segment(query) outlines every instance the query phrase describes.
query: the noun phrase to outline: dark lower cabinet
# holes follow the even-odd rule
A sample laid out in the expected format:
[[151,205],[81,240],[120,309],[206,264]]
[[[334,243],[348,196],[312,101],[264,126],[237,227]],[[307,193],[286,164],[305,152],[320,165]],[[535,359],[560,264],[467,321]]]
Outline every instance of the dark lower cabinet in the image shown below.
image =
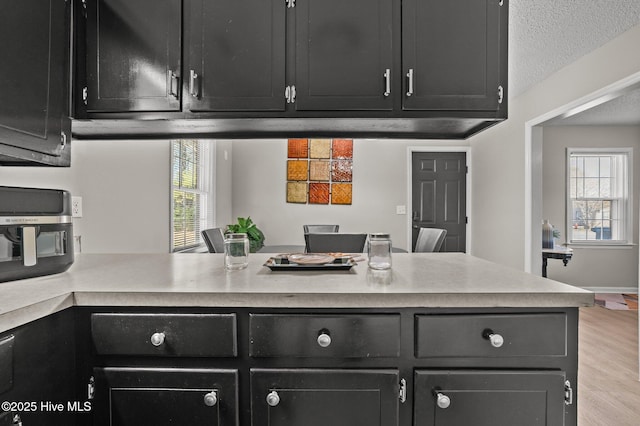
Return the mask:
[[399,374],[397,370],[339,370],[251,369],[251,392],[252,426],[393,426],[398,425],[398,405]]
[[71,138],[68,93],[69,81],[68,66],[70,39],[69,32],[71,5],[64,0],[0,0],[0,165],[43,165],[68,166],[70,161],[69,143]]
[[164,426],[184,425],[195,426],[229,426],[238,425],[238,377],[237,370],[168,368],[145,368],[108,367],[94,369],[95,395],[93,407],[94,425],[125,426],[139,426],[143,425]]
[[415,426],[451,426],[462,425],[485,426],[563,426],[565,401],[564,389],[565,373],[557,371],[492,371],[418,370],[415,374],[415,399],[414,404]]

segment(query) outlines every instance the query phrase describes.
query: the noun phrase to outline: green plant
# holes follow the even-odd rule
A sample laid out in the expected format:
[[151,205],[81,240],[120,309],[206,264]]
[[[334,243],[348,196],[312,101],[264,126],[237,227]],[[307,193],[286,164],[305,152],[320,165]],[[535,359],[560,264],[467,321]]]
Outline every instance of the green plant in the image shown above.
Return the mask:
[[264,246],[265,237],[263,233],[249,217],[245,218],[239,217],[237,219],[237,223],[233,224],[227,226],[225,233],[246,233],[249,239],[250,247],[250,252],[254,253]]

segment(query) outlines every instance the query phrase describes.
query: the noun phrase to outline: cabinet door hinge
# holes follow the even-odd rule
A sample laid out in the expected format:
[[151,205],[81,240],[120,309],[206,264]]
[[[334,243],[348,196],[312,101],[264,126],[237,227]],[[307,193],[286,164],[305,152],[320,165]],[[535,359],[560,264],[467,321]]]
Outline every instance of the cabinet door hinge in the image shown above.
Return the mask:
[[285,0],[287,5],[287,8],[294,8],[295,6],[295,0]]
[[82,90],[82,97],[84,105],[88,105],[88,88],[85,86]]
[[95,390],[95,378],[92,376],[91,376],[88,383],[88,388],[87,399],[90,400],[94,398]]
[[564,391],[565,395],[564,399],[565,405],[572,405],[573,403],[573,388],[572,390],[571,384],[569,380],[566,380],[564,386]]
[[285,97],[287,101],[287,103],[295,103],[296,95],[296,90],[295,85],[291,85],[293,86],[287,86],[285,89]]
[[399,389],[399,399],[401,403],[405,403],[407,396],[407,386],[406,381],[404,378],[400,380]]
[[498,103],[501,104],[503,103],[504,91],[503,86],[499,85],[501,86],[498,86],[498,92],[497,90],[498,98]]

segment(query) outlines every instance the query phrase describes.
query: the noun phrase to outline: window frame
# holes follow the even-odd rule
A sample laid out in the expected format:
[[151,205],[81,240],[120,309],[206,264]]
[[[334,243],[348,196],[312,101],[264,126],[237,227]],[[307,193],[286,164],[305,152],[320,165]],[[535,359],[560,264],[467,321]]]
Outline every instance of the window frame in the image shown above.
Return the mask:
[[[201,232],[198,232],[194,243],[178,247],[175,247],[174,218],[175,211],[174,194],[174,190],[181,190],[200,195],[199,217],[198,221],[200,224],[200,231],[208,228],[213,221],[213,207],[214,197],[213,190],[215,186],[213,182],[213,164],[215,164],[213,156],[215,150],[208,141],[193,138],[183,138],[181,139],[170,139],[170,146],[169,200],[170,204],[170,242],[169,251],[172,253],[190,251],[204,246],[204,242],[202,238]],[[175,160],[174,151],[174,143],[186,140],[197,142],[198,146],[199,156],[197,165],[198,169],[197,175],[198,181],[195,189],[174,186],[174,164]]]
[[[565,206],[566,232],[566,244],[571,246],[594,247],[602,248],[605,247],[624,247],[633,245],[633,163],[633,148],[582,148],[570,147],[566,149],[566,179],[565,184],[566,202]],[[626,173],[626,178],[623,183],[624,187],[624,195],[621,197],[612,197],[622,200],[624,205],[621,208],[624,216],[619,221],[622,228],[620,238],[613,240],[606,239],[584,240],[575,240],[571,239],[571,231],[573,224],[573,207],[571,193],[571,157],[581,155],[596,155],[600,156],[615,155],[625,155],[627,161],[623,160],[625,169],[622,173]]]

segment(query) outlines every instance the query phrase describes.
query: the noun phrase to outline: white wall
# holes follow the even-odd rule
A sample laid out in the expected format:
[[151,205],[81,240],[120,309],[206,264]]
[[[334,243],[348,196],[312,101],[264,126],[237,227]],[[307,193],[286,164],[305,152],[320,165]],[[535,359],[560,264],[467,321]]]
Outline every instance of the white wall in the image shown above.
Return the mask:
[[[571,147],[633,148],[634,160],[633,175],[634,179],[633,186],[634,192],[633,207],[633,241],[638,243],[638,189],[640,185],[640,127],[627,126],[603,127],[588,126],[576,127],[567,127],[545,126],[543,132],[543,217],[548,218],[555,228],[561,230],[561,241],[565,243],[567,235],[565,214],[566,206],[566,148]],[[638,275],[638,245],[632,247],[620,248],[586,248],[573,245],[574,255],[567,268],[563,266],[561,261],[549,260],[548,276],[559,281],[586,288],[613,291],[618,291],[625,288],[629,292],[637,291]]]
[[[340,224],[340,232],[389,232],[395,246],[407,249],[407,220],[411,210],[407,197],[407,147],[440,145],[451,146],[467,146],[466,142],[454,141],[382,140],[354,139],[353,184],[353,205],[327,205],[295,204],[286,202],[286,177],[287,139],[271,139],[267,140],[242,140],[233,142],[233,218],[250,216],[266,234],[266,244],[274,245],[289,244],[304,244],[303,224]],[[407,214],[398,215],[395,210],[397,205],[405,205]]]
[[524,269],[525,241],[525,157],[525,123],[548,112],[640,71],[640,55],[636,54],[640,45],[640,24],[610,42],[559,71],[521,95],[509,100],[509,119],[471,138],[470,143],[473,149],[472,165],[474,172],[472,184],[473,201],[472,254],[520,269]]
[[83,196],[83,218],[74,219],[74,234],[82,236],[82,251],[88,253],[102,253],[119,252],[123,253],[168,252],[170,243],[169,229],[170,207],[169,189],[170,181],[170,141],[96,141],[74,140],[72,144],[71,168],[21,167],[0,167],[0,185],[52,188],[69,190],[72,194]]

